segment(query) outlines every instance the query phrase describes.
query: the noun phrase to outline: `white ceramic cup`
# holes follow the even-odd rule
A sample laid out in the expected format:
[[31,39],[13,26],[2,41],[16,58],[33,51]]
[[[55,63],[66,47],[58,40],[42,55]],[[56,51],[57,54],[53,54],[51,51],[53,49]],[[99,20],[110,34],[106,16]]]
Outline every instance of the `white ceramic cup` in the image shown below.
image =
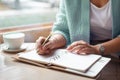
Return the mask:
[[4,44],[10,49],[14,49],[12,50],[19,49],[20,49],[22,45],[24,42],[24,40],[25,34],[20,32],[10,32],[12,33],[7,33],[3,34],[3,38]]

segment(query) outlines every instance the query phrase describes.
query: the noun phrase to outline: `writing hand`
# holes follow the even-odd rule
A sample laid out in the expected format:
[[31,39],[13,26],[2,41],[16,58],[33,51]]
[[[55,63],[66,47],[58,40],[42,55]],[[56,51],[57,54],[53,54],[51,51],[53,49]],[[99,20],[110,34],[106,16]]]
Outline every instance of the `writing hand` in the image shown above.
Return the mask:
[[39,37],[36,41],[36,50],[38,54],[50,54],[52,52],[55,45],[54,46],[55,41],[52,39],[50,39],[50,35],[51,36],[50,34],[47,38],[43,37]]

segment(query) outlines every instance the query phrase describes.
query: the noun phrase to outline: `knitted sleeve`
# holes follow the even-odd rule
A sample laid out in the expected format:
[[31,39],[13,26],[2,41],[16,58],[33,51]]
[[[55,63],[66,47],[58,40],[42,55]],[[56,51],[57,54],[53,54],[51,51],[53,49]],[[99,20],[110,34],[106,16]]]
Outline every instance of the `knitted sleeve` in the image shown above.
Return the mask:
[[63,35],[67,42],[66,41],[67,44],[66,45],[70,43],[70,39],[68,27],[66,15],[66,9],[65,4],[65,0],[60,0],[60,6],[59,11],[56,18],[56,22],[54,24],[52,30],[52,32],[56,34],[60,34]]

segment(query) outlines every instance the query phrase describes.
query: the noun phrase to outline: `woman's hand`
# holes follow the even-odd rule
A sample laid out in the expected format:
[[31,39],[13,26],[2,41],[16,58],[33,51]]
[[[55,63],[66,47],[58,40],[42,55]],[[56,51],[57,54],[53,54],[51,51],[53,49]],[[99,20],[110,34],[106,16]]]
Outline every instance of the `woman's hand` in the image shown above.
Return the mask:
[[63,47],[65,46],[66,42],[65,38],[61,35],[59,34],[55,34],[51,36],[47,42],[43,45],[43,44],[46,39],[45,37],[39,37],[38,41],[37,39],[36,42],[36,49],[39,55],[40,54],[47,54],[51,53],[54,49],[58,48]]
[[99,53],[98,48],[97,46],[90,45],[90,44],[84,41],[80,40],[80,41],[73,42],[70,46],[67,47],[67,50],[73,53],[82,54],[98,54]]
[[39,37],[36,41],[36,50],[38,54],[47,54],[51,53],[51,52],[54,47],[54,41],[52,40],[48,40],[48,42],[47,42],[43,45],[44,42],[46,38],[44,37]]

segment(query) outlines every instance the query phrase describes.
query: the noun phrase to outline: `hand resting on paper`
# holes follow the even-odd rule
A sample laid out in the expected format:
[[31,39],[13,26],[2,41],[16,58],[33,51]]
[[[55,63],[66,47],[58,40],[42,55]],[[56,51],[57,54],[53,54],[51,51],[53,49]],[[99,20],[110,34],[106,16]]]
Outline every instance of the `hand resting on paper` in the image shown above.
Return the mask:
[[97,48],[95,46],[91,45],[88,43],[82,40],[78,41],[76,41],[71,44],[71,45],[67,47],[67,50],[73,53],[82,54],[91,54],[89,53],[97,54],[98,52]]

